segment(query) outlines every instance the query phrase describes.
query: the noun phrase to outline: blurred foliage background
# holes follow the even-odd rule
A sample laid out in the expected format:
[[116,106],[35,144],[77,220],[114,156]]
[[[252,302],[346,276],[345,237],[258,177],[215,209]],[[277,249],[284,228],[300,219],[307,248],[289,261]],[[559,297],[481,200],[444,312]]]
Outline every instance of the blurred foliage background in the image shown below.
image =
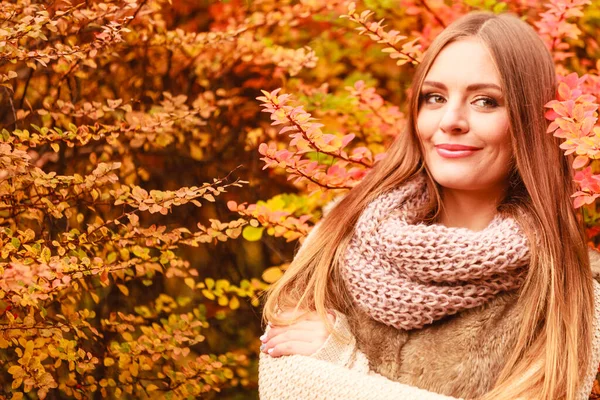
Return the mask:
[[[599,63],[600,3],[587,1],[477,0],[383,0],[219,1],[187,0],[43,1],[0,1],[0,125],[0,248],[0,397],[9,399],[66,398],[192,398],[257,399],[257,363],[260,333],[260,294],[283,273],[302,239],[321,216],[323,205],[358,182],[403,128],[407,89],[422,51],[445,26],[468,11],[514,12],[536,27],[554,52],[558,74],[587,74],[585,93],[600,96]],[[591,245],[598,246],[598,211],[594,202],[584,207]],[[293,127],[285,135],[273,121]],[[599,172],[596,160],[590,162],[591,172]]]

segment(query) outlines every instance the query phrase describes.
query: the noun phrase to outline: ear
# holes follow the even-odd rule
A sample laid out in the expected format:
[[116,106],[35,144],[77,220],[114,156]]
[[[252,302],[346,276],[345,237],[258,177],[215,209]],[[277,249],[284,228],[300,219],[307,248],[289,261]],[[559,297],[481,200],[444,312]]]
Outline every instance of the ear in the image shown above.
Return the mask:
[[600,283],[600,252],[594,249],[590,248],[588,251],[593,278]]

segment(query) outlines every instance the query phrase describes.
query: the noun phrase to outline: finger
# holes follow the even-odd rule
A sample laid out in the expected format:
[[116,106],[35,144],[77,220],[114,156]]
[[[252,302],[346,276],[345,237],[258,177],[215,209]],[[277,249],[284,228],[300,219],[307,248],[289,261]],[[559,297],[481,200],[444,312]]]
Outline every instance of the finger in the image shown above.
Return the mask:
[[305,331],[289,330],[265,342],[262,348],[263,351],[268,353],[268,350],[277,346],[283,343],[290,342],[314,342],[323,343],[327,339],[328,335],[326,331],[321,331],[313,332]]
[[285,309],[277,313],[277,317],[286,320],[292,320],[297,318],[304,319],[314,319],[314,315],[312,315],[317,313],[304,309],[300,309],[296,310],[292,308],[288,308],[290,309]]
[[260,339],[263,343],[288,331],[289,330],[294,330],[311,332],[311,333],[319,331],[326,331],[326,325],[321,321],[301,321],[296,324],[288,326],[273,326],[260,337]]
[[[283,322],[277,324],[272,322],[268,322],[268,328],[279,327],[288,327],[293,326],[302,322],[316,322],[325,323],[325,321],[318,313],[314,312],[309,313],[305,314],[301,317],[296,319],[296,322],[292,317],[296,314],[290,313],[282,315]],[[325,315],[326,319],[332,324],[334,324],[336,320],[335,313],[331,311],[327,311]],[[288,324],[287,321],[291,321]]]
[[[284,320],[292,320],[296,319],[304,321],[322,321],[320,314],[315,311],[298,310],[296,313],[293,309],[287,309],[277,314],[278,317]],[[326,310],[326,318],[332,322],[335,322],[335,313],[330,310]],[[268,323],[272,326],[276,324]],[[288,324],[279,324],[282,325],[290,325]]]
[[315,343],[301,342],[292,341],[288,342],[282,343],[268,350],[268,354],[273,357],[278,357],[288,355],[299,355],[310,356],[320,347],[320,343]]

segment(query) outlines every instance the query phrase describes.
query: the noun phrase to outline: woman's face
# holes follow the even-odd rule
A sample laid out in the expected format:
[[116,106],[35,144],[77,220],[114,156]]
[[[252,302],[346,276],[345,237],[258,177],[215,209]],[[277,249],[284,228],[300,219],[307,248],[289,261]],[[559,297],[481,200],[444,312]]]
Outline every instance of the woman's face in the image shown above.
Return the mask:
[[504,191],[507,185],[512,155],[508,113],[500,83],[500,78],[490,54],[485,46],[478,39],[470,38],[448,44],[437,56],[426,77],[420,93],[420,103],[417,121],[417,130],[424,149],[425,162],[434,179],[443,189],[466,190]]

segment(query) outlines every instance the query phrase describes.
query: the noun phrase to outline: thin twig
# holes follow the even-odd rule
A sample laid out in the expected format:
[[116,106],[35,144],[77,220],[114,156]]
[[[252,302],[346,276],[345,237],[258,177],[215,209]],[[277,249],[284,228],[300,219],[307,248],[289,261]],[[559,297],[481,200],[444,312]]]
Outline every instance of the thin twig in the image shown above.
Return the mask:
[[417,0],[434,18],[443,28],[446,28],[447,25],[444,22],[429,6],[425,0]]
[[23,109],[24,102],[26,97],[26,94],[28,90],[31,79],[34,73],[34,70],[31,68],[29,68],[29,73],[24,87],[22,96],[20,102],[19,108],[22,109]]
[[17,119],[16,112],[12,96],[8,88],[4,87],[3,87],[8,97],[11,108],[13,115],[13,121],[12,126],[13,124],[13,129],[16,129],[16,123]]

